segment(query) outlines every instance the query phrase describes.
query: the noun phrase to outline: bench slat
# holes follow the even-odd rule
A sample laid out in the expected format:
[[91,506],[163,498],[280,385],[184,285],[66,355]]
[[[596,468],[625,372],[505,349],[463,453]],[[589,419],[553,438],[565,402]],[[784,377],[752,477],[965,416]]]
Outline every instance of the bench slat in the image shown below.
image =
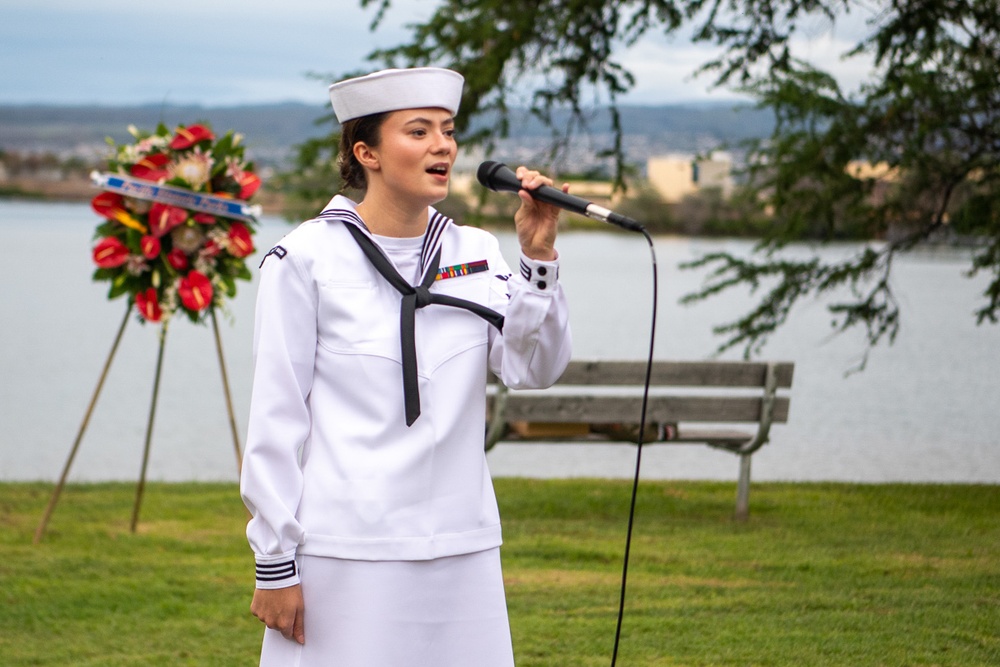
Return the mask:
[[[590,423],[621,423],[638,422],[641,406],[641,396],[609,396],[559,395],[549,392],[525,396],[512,392],[508,395],[504,419],[508,421]],[[753,422],[759,420],[762,407],[762,399],[758,397],[668,396],[650,397],[647,419],[652,422]],[[773,422],[784,423],[788,420],[789,402],[788,397],[775,397]]]
[[[628,437],[616,437],[600,432],[590,432],[568,433],[561,430],[571,425],[563,424],[550,424],[541,423],[530,425],[530,429],[523,432],[514,427],[504,435],[504,442],[518,442],[572,443],[576,444],[592,442],[603,444],[619,442],[635,443],[631,431]],[[755,434],[749,431],[725,430],[720,429],[704,430],[696,430],[681,427],[676,434],[666,439],[661,439],[655,434],[648,434],[644,444],[673,445],[709,444],[726,448],[736,448],[752,439]],[[575,424],[571,426],[587,428],[586,426]],[[639,429],[634,428],[635,435]]]
[[666,442],[680,444],[709,443],[727,446],[739,445],[749,441],[754,437],[755,433],[747,431],[743,431],[723,429],[693,429],[680,426],[676,437]]
[[[767,362],[729,362],[711,361],[707,362],[693,361],[688,362],[654,361],[650,385],[725,387],[763,387],[767,366]],[[645,382],[646,363],[642,361],[572,361],[556,385],[641,385]],[[777,388],[789,388],[792,384],[794,362],[776,362]],[[491,382],[495,382],[495,378],[491,377]]]

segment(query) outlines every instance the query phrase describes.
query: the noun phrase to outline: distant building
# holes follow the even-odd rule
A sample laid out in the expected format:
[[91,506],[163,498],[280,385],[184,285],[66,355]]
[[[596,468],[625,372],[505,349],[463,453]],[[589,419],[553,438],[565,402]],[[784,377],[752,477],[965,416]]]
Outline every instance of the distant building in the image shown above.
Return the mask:
[[733,191],[732,160],[729,155],[721,152],[714,152],[709,158],[699,159],[692,155],[674,154],[649,158],[647,162],[647,177],[650,184],[667,203],[678,203],[687,196],[696,194],[705,189],[719,189],[724,197],[728,197]]
[[886,182],[895,182],[899,180],[899,169],[895,167],[891,167],[885,162],[880,162],[873,164],[867,161],[858,160],[848,162],[845,171],[854,178],[860,180],[874,180]]

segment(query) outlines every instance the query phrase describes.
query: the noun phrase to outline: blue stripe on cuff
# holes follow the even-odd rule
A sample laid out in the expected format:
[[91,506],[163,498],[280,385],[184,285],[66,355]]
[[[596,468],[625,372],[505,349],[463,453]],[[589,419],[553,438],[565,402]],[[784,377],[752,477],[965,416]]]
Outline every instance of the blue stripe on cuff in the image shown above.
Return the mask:
[[295,560],[271,564],[256,564],[256,579],[260,581],[276,581],[295,577],[297,572]]

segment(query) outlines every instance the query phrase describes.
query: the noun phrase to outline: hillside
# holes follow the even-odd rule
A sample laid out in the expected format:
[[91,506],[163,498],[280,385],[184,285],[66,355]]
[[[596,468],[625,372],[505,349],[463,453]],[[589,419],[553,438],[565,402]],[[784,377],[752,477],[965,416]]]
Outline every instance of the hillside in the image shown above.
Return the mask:
[[[0,149],[25,152],[43,152],[90,157],[102,154],[107,136],[118,142],[128,141],[127,125],[152,130],[160,121],[170,126],[180,123],[209,122],[216,130],[233,129],[244,134],[251,157],[262,162],[282,163],[293,146],[325,131],[317,123],[329,110],[300,102],[230,107],[212,107],[169,105],[149,105],[124,107],[80,106],[0,105]],[[629,156],[634,162],[644,162],[648,154],[712,150],[722,144],[768,134],[773,124],[771,112],[717,103],[712,105],[640,106],[623,107],[621,111]],[[525,112],[523,122],[514,124],[509,147],[542,146],[550,132]],[[581,138],[581,146],[604,148],[609,124],[606,112],[596,112],[589,126],[590,138]],[[480,118],[473,125],[480,126],[493,122],[488,118]]]
[[228,107],[211,107],[168,105],[149,105],[128,107],[12,105],[0,106],[0,147],[6,150],[86,153],[88,148],[104,147],[106,136],[120,143],[130,140],[127,129],[130,124],[151,131],[160,121],[169,126],[207,121],[218,130],[233,129],[245,135],[248,147],[261,158],[280,158],[287,154],[289,147],[319,133],[315,121],[323,115],[325,110],[304,104],[285,103],[281,104]]

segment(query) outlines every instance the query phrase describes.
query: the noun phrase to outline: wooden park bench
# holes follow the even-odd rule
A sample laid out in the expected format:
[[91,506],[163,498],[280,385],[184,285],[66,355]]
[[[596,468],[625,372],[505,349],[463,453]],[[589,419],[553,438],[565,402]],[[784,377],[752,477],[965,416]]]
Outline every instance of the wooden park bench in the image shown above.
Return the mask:
[[[790,398],[779,391],[791,388],[794,364],[789,362],[657,361],[652,367],[644,444],[703,444],[735,453],[740,460],[735,517],[740,520],[748,518],[751,456],[768,441],[771,424],[788,422]],[[555,386],[544,390],[510,391],[492,377],[496,386],[490,397],[486,447],[490,449],[498,442],[637,442],[646,363],[642,361],[577,361],[572,362]]]

